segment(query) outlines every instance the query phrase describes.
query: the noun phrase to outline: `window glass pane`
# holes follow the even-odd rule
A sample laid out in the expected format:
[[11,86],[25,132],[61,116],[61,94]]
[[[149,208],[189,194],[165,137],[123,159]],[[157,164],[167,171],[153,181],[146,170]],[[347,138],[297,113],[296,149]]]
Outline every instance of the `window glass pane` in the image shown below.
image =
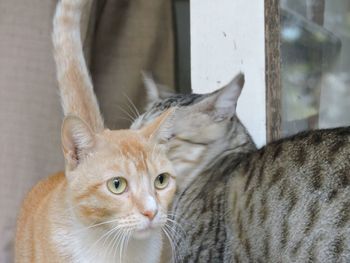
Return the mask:
[[348,125],[350,121],[350,15],[350,0],[334,0],[330,1],[318,0],[282,0],[281,5],[281,44],[282,74],[282,131],[283,137],[303,130]]

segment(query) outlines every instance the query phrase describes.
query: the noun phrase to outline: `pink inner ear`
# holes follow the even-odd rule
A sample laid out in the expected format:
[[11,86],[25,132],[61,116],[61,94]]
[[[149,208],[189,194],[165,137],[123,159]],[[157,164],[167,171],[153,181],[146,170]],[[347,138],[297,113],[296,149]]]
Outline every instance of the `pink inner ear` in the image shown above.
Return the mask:
[[236,111],[237,102],[242,90],[244,83],[244,75],[241,73],[236,76],[232,81],[222,88],[208,95],[203,101],[198,103],[197,109],[200,111],[212,114],[215,120],[220,121],[227,118],[231,118],[235,115]]
[[78,165],[81,158],[91,150],[94,144],[94,135],[90,128],[83,120],[78,117],[74,116],[67,116],[64,120],[62,127],[62,145],[65,158],[69,167],[74,168]]
[[245,82],[244,77],[245,76],[241,73],[236,76],[233,80],[220,90],[217,96],[216,106],[215,107],[219,109],[227,108],[235,111],[238,99],[240,95]]

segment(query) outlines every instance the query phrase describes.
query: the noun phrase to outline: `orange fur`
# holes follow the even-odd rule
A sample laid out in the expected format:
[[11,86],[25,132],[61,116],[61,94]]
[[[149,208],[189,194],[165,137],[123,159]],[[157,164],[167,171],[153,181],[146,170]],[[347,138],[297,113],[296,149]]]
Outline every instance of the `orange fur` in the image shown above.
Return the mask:
[[[165,223],[167,219],[166,211],[171,203],[175,192],[175,179],[171,178],[168,187],[162,190],[158,190],[153,186],[157,175],[165,172],[174,175],[170,161],[166,158],[164,147],[157,144],[158,134],[169,113],[165,113],[154,122],[140,131],[124,130],[115,131],[105,130],[101,133],[91,134],[89,129],[82,127],[86,124],[78,118],[70,118],[64,122],[62,130],[63,142],[66,153],[67,166],[65,175],[60,173],[43,180],[36,185],[25,199],[17,224],[16,247],[16,262],[87,262],[75,251],[82,251],[87,254],[93,242],[97,240],[102,235],[87,231],[86,236],[74,236],[75,232],[95,224],[116,219],[116,223],[101,226],[98,230],[104,234],[114,227],[128,225],[129,229],[134,229],[135,237],[146,230],[149,234],[148,238],[159,237],[155,243],[161,248],[161,237],[158,232]],[[107,188],[107,182],[110,178],[120,176],[128,181],[128,190],[120,195],[112,194]],[[75,166],[70,164],[68,156],[70,152],[84,147],[88,144],[88,149],[84,156],[76,154],[80,158]],[[89,140],[66,142],[75,136],[69,136],[69,132],[75,132],[84,137],[93,136]],[[148,249],[144,253],[156,254],[146,247],[147,242],[151,244],[146,237],[144,246]],[[107,260],[92,262],[110,262],[110,258]],[[77,239],[82,245],[75,245]],[[90,237],[93,241],[85,243]],[[154,128],[150,134],[150,127]],[[131,248],[129,253],[134,254]],[[137,244],[136,238],[133,242]]]
[[[62,202],[60,202],[61,196],[66,190],[67,185],[64,173],[58,173],[38,183],[29,193],[23,203],[17,223],[16,243],[15,252],[16,255],[15,262],[26,262],[30,263],[41,262],[60,262],[59,258],[55,257],[55,253],[49,253],[55,250],[54,246],[47,236],[47,232],[50,227],[48,218],[50,214],[54,214],[59,211],[64,213],[64,206]],[[45,247],[47,254],[42,253],[40,247]],[[45,255],[51,255],[49,257]]]

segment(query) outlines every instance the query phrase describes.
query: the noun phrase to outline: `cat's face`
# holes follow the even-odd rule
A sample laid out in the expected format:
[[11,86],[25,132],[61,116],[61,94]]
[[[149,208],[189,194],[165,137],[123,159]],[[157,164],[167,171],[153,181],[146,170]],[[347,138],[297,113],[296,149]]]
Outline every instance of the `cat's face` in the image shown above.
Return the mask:
[[157,231],[166,223],[168,206],[172,203],[175,190],[175,173],[170,162],[165,155],[165,148],[161,143],[168,136],[161,126],[165,125],[164,115],[141,130],[135,131],[126,130],[114,131],[106,130],[97,134],[93,134],[83,121],[74,117],[66,119],[63,128],[63,146],[67,164],[67,176],[73,210],[81,222],[86,226],[98,224],[100,229],[117,233],[121,231],[130,233],[136,238],[144,238]]
[[163,112],[167,109],[175,106],[179,107],[175,114],[172,129],[172,133],[173,139],[168,143],[169,147],[168,156],[173,163],[177,174],[179,188],[181,188],[186,180],[201,169],[212,160],[220,153],[234,149],[251,140],[244,127],[236,116],[236,107],[238,99],[244,84],[244,74],[239,74],[226,86],[212,93],[201,95],[197,94],[181,95],[174,95],[164,99],[160,98],[159,93],[155,84],[152,79],[146,78],[145,82],[148,92],[150,104],[146,113],[142,115],[133,123],[132,128],[136,129],[142,127],[152,121]]

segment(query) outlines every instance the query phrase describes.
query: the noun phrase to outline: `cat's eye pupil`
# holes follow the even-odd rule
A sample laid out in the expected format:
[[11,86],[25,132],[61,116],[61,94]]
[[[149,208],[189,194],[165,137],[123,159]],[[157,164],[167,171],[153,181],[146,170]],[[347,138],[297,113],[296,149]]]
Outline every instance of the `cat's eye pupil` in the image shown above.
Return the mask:
[[165,173],[161,173],[163,174],[159,174],[156,179],[154,183],[155,187],[160,190],[160,189],[164,189],[168,185],[169,181],[169,174]]
[[119,179],[115,179],[114,181],[114,185],[116,189],[118,189],[120,185],[120,183]]

